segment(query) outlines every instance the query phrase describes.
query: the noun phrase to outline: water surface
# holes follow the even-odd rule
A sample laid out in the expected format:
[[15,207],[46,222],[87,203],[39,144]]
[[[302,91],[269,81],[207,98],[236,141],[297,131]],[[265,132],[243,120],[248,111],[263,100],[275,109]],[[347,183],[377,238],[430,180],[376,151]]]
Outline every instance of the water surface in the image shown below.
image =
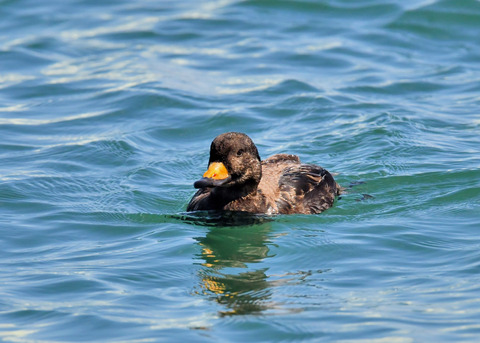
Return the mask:
[[[0,0],[0,338],[7,342],[144,342],[155,341],[214,342],[276,341],[339,342],[476,342],[480,336],[480,45],[480,2],[472,0],[412,1],[365,0],[359,1],[226,1],[55,1]],[[253,137],[263,158],[282,152],[297,154],[305,162],[318,164],[333,172],[346,191],[329,211],[313,216],[244,217],[184,213],[193,191],[193,183],[207,168],[209,143],[216,135],[228,131],[242,131]]]

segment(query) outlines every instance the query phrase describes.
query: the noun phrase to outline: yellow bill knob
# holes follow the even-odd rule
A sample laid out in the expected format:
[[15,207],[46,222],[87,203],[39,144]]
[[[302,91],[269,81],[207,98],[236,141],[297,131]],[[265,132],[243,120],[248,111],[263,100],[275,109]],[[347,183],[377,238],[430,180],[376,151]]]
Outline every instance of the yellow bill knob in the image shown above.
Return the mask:
[[227,178],[229,175],[227,170],[223,163],[219,162],[212,162],[209,166],[208,170],[204,173],[203,177],[212,178],[212,179],[221,180]]

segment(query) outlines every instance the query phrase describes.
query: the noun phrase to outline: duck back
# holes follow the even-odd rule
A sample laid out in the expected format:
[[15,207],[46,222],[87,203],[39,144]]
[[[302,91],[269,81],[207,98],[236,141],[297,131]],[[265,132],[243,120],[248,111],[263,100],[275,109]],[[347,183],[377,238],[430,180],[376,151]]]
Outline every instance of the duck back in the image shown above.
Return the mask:
[[332,206],[339,189],[331,174],[326,170],[319,166],[308,164],[301,164],[300,160],[297,155],[278,154],[270,157],[262,162],[262,177],[256,192],[228,204],[224,209],[235,211],[244,211],[256,213],[275,214],[292,214],[296,213],[307,214],[314,214],[322,212]]

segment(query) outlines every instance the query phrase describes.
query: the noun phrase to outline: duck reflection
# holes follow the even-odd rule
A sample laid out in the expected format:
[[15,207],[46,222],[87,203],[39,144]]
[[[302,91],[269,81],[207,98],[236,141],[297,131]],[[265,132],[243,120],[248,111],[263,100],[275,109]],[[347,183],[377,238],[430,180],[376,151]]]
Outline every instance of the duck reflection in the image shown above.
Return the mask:
[[271,256],[268,245],[271,226],[268,222],[256,225],[225,227],[212,227],[206,235],[197,239],[202,248],[201,256],[203,268],[200,272],[200,286],[203,292],[219,303],[226,306],[227,310],[221,312],[220,315],[229,315],[258,313],[273,307],[271,296],[271,286],[267,280],[266,272],[268,268],[262,266],[262,261]]

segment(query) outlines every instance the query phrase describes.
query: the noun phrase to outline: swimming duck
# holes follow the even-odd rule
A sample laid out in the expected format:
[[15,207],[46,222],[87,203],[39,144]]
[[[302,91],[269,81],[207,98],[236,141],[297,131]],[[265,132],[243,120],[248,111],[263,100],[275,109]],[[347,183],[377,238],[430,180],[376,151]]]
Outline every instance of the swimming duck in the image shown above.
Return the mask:
[[314,214],[319,213],[331,207],[336,197],[340,192],[340,187],[328,171],[319,166],[310,164],[301,164],[299,157],[295,155],[283,154],[276,154],[261,162],[257,148],[251,139],[245,134],[237,132],[229,132],[217,136],[211,144],[208,168],[203,177],[194,183],[194,187],[199,189],[188,204],[187,211],[208,210],[217,210],[240,211],[261,214]]

